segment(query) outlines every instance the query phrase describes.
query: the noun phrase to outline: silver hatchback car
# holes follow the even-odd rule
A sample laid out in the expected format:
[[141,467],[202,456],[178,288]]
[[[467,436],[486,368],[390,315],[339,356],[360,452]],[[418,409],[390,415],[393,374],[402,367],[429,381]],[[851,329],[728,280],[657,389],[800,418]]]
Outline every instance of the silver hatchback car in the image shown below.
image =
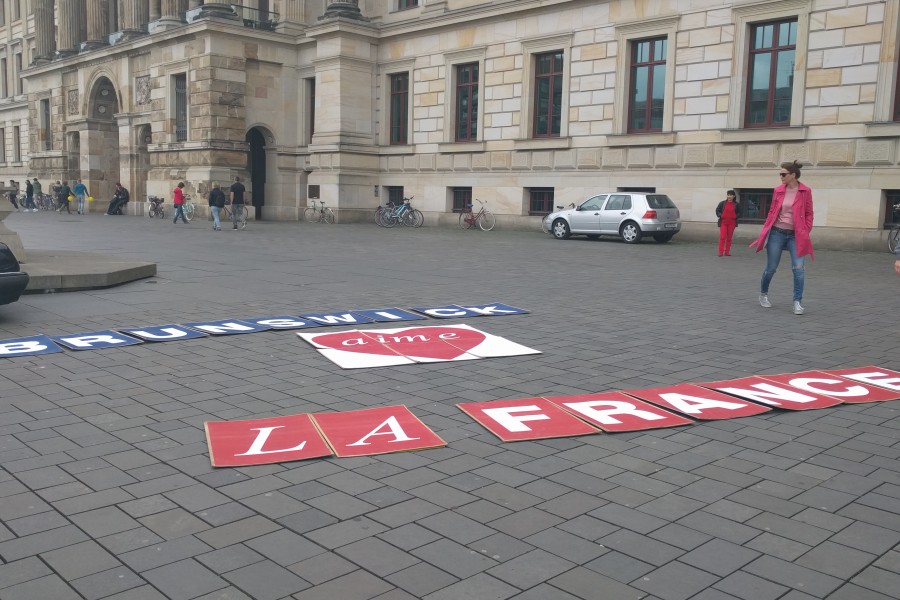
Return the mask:
[[652,235],[657,242],[664,243],[672,239],[682,226],[679,210],[669,197],[663,194],[626,192],[614,192],[593,196],[576,207],[557,211],[546,216],[542,223],[543,229],[558,239],[565,239],[573,235],[586,235],[592,239],[600,235],[618,235],[627,243],[639,243],[644,235]]

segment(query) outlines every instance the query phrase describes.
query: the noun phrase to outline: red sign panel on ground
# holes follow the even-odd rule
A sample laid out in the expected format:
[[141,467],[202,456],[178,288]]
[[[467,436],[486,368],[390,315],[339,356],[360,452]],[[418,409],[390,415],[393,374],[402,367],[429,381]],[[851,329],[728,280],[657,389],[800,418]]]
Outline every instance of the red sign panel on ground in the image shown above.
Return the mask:
[[728,419],[759,414],[771,410],[761,405],[745,401],[711,390],[692,384],[681,384],[666,387],[638,390],[625,390],[624,393],[698,419],[707,420],[715,420]]
[[701,383],[697,385],[713,389],[745,399],[788,410],[802,410],[819,409],[841,404],[841,400],[820,394],[804,391],[760,377],[749,377],[724,381]]
[[617,432],[636,431],[692,424],[692,420],[619,392],[568,396],[545,397],[551,402],[607,432]]
[[459,408],[505,442],[585,435],[599,433],[598,429],[577,418],[544,398],[527,398],[523,399],[456,404]]
[[401,405],[344,412],[318,413],[311,415],[318,428],[338,457],[373,455],[404,451],[417,450],[444,446],[445,442],[416,417],[407,407]]
[[873,385],[894,391],[900,391],[900,372],[895,371],[872,366],[848,369],[830,370],[825,372],[863,383]]
[[218,422],[206,422],[205,427],[211,462],[214,467],[259,465],[329,456],[333,454],[306,413],[288,416],[250,420]]
[[766,379],[791,386],[803,391],[826,395],[840,400],[845,403],[859,403],[880,402],[900,399],[900,391],[892,391],[821,371],[810,371],[806,372],[762,376]]

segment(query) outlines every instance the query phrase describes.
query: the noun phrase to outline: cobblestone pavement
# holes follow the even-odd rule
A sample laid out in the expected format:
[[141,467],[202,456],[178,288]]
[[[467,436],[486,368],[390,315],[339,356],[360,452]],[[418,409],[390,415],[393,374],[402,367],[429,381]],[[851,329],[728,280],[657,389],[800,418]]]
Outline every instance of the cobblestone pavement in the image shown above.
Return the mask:
[[[219,319],[371,308],[502,302],[528,309],[529,315],[457,320],[542,351],[532,356],[342,371],[289,332],[279,331],[0,360],[0,600],[156,599],[377,600],[767,599],[877,600],[900,596],[900,402],[787,412],[654,431],[503,444],[454,406],[459,402],[629,389],[782,372],[870,365],[898,369],[898,282],[888,253],[820,252],[807,271],[806,315],[790,314],[790,263],[783,262],[770,290],[774,308],[765,311],[755,301],[764,258],[741,246],[732,258],[716,258],[714,244],[625,245],[615,240],[558,240],[532,232],[384,229],[365,224],[339,226],[252,222],[245,231],[212,232],[210,223],[36,213],[12,215],[7,221],[29,248],[84,250],[159,261],[159,276],[107,290],[29,296],[0,310],[1,339]],[[210,468],[203,421],[351,409],[404,403],[448,443],[446,448],[362,458],[325,459],[246,468]]]

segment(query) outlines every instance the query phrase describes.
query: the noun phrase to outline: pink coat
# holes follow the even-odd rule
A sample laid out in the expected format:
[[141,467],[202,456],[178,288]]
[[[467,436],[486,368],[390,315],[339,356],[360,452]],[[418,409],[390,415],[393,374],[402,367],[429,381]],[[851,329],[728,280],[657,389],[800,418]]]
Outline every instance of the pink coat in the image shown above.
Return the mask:
[[[810,255],[811,261],[814,257],[810,234],[813,223],[813,216],[812,189],[802,183],[798,182],[798,190],[792,208],[792,213],[795,231],[795,240],[798,256]],[[774,189],[771,206],[766,220],[758,239],[751,243],[750,247],[756,246],[757,253],[764,248],[770,230],[777,219],[784,201],[786,185],[782,184]]]

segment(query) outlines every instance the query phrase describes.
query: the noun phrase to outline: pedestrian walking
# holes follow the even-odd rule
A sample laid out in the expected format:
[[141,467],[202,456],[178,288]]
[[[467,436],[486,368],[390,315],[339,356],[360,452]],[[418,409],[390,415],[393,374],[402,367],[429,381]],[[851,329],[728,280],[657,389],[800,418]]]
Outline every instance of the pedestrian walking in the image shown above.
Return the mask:
[[186,185],[182,182],[179,182],[173,191],[173,202],[175,209],[175,215],[173,220],[173,224],[177,223],[179,215],[186,225],[188,222],[184,214],[184,206],[185,202],[183,189]]
[[235,176],[235,181],[230,188],[229,198],[232,209],[232,214],[233,230],[238,230],[238,223],[242,215],[244,206],[244,199],[245,187],[241,182],[240,177]]
[[730,249],[732,244],[733,234],[741,214],[740,206],[736,200],[736,194],[734,190],[728,190],[726,194],[726,199],[719,203],[716,209],[716,214],[718,218],[718,224],[720,231],[718,251],[718,257],[730,256]]
[[67,214],[71,214],[69,202],[72,197],[72,191],[67,181],[62,181],[59,185],[57,195],[57,201],[59,205],[57,212],[61,213],[62,208],[66,208]]
[[805,310],[801,303],[803,296],[805,280],[804,257],[808,255],[812,261],[814,257],[810,236],[810,232],[813,225],[813,210],[812,189],[799,181],[802,165],[796,161],[782,163],[779,172],[782,184],[773,189],[773,196],[768,215],[759,238],[749,245],[759,252],[765,245],[767,252],[767,262],[762,275],[759,296],[759,304],[766,309],[772,306],[768,297],[769,285],[776,271],[783,251],[787,250],[790,254],[793,277],[793,297],[792,310],[795,315],[802,315]]
[[34,188],[31,181],[26,178],[25,199],[25,210],[26,212],[30,210],[33,212],[37,211],[34,201]]
[[7,193],[7,197],[10,202],[14,207],[17,212],[20,208],[17,201],[18,189],[18,184],[14,180],[10,180],[10,189]]
[[72,189],[73,194],[76,198],[78,202],[77,205],[77,214],[85,214],[85,205],[86,199],[89,195],[88,189],[81,179],[78,179]]
[[39,181],[37,177],[34,177],[32,184],[35,198],[41,199],[43,195],[42,189],[42,185]]
[[218,183],[214,183],[210,192],[208,200],[214,221],[213,228],[214,231],[221,231],[220,216],[220,210],[225,206],[226,198]]

